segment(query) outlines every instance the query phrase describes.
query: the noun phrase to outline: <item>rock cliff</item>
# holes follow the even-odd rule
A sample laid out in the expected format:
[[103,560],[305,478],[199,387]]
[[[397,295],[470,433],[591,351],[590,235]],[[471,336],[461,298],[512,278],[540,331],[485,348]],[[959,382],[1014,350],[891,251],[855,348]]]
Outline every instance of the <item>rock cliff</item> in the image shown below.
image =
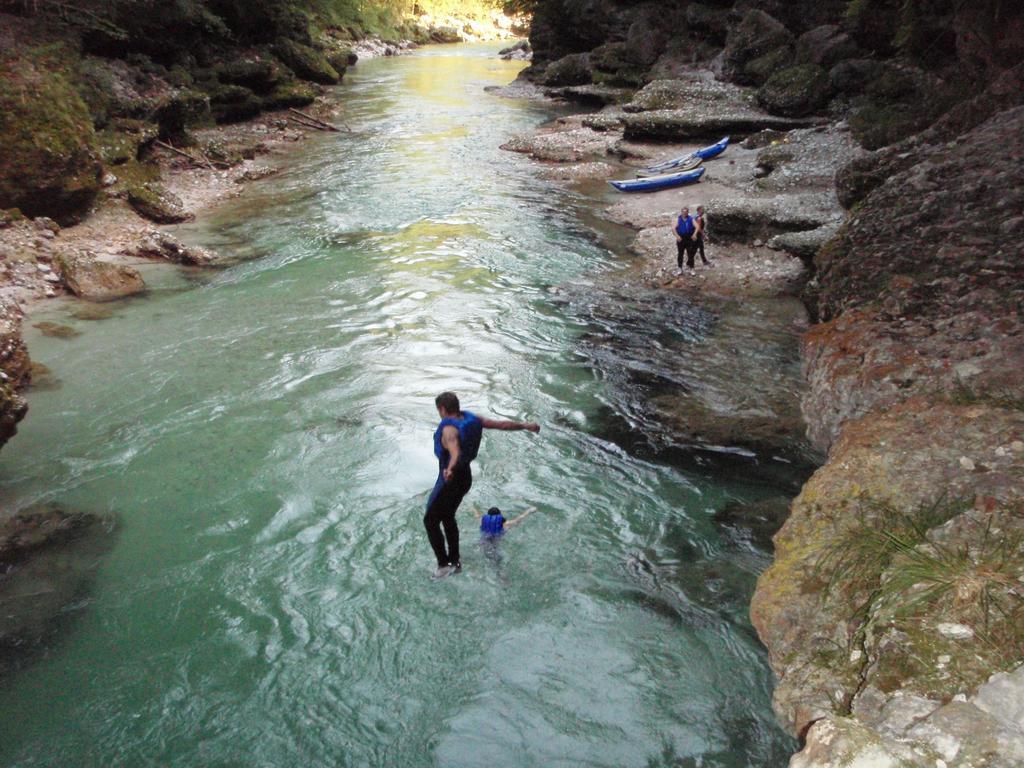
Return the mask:
[[[806,743],[790,766],[1016,766],[1024,763],[1024,599],[1019,592],[1024,573],[1024,265],[1021,256],[1024,239],[1024,5],[993,0],[974,6],[938,1],[638,3],[541,0],[531,36],[535,63],[524,75],[569,98],[599,86],[615,86],[626,108],[606,122],[624,126],[627,138],[677,141],[704,136],[718,109],[709,85],[694,87],[683,74],[696,63],[724,82],[756,89],[746,109],[750,128],[732,112],[728,130],[743,134],[776,119],[843,122],[864,149],[836,176],[836,193],[847,215],[794,247],[815,269],[803,296],[815,322],[804,336],[802,358],[807,388],[801,404],[810,440],[827,458],[793,503],[788,520],[775,537],[776,560],[760,578],[751,613],[779,680],[774,702],[779,719]],[[774,155],[765,151],[763,164],[770,173]]]

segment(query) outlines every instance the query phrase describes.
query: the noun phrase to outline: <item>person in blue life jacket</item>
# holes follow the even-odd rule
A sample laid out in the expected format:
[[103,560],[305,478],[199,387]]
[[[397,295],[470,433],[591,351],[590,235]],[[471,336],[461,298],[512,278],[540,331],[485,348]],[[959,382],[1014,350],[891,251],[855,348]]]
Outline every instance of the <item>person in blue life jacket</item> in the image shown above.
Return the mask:
[[473,513],[480,521],[480,546],[483,553],[499,571],[499,578],[502,560],[502,556],[498,544],[506,531],[519,523],[531,514],[536,511],[536,507],[531,506],[522,513],[507,521],[500,509],[492,506],[487,512],[482,514],[475,507]]
[[695,236],[697,229],[696,221],[689,213],[688,207],[683,207],[680,214],[676,219],[673,227],[677,248],[677,263],[679,270],[683,271],[684,256],[686,260],[687,267],[692,273],[694,264],[693,262],[697,247]]
[[438,563],[436,578],[460,572],[459,531],[455,516],[460,503],[472,485],[471,462],[476,458],[484,429],[493,429],[506,431],[527,430],[536,433],[541,430],[537,423],[495,420],[479,417],[471,412],[462,410],[457,396],[451,392],[443,392],[434,401],[441,420],[434,434],[434,450],[439,462],[439,474],[428,500],[423,521],[429,541]]
[[480,527],[481,537],[487,539],[495,539],[503,535],[505,531],[519,523],[531,514],[536,511],[536,507],[531,506],[521,514],[510,520],[506,520],[499,507],[491,507],[484,515],[474,511],[476,515],[480,520]]

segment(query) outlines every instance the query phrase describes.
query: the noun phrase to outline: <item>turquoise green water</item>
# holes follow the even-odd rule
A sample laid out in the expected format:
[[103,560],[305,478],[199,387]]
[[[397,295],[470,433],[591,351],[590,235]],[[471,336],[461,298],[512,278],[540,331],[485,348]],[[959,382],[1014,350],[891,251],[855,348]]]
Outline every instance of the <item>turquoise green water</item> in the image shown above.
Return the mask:
[[[119,528],[86,593],[65,610],[60,636],[0,681],[0,764],[80,766],[782,766],[793,745],[775,725],[770,709],[771,674],[745,614],[749,596],[767,555],[721,535],[710,515],[729,500],[758,499],[772,491],[734,477],[698,474],[633,456],[599,436],[601,414],[614,406],[601,378],[577,351],[586,324],[550,299],[554,287],[616,268],[617,259],[578,226],[577,201],[535,179],[529,161],[497,149],[508,134],[529,129],[548,115],[542,107],[487,95],[482,87],[511,81],[519,65],[497,61],[492,47],[439,47],[407,57],[362,63],[337,95],[356,134],[320,135],[299,147],[283,174],[251,187],[243,199],[187,233],[189,239],[252,258],[225,270],[188,276],[170,267],[151,268],[152,296],[115,306],[113,318],[88,322],[54,312],[82,334],[71,341],[27,334],[33,355],[58,383],[30,394],[30,415],[0,457],[0,493],[14,507],[43,502],[114,516]],[[437,469],[431,451],[435,394],[456,390],[467,407],[492,416],[537,420],[542,433],[487,433],[462,513],[464,574],[435,583],[420,517]],[[477,545],[470,508],[495,504],[512,512],[532,504],[539,509],[492,552]]]

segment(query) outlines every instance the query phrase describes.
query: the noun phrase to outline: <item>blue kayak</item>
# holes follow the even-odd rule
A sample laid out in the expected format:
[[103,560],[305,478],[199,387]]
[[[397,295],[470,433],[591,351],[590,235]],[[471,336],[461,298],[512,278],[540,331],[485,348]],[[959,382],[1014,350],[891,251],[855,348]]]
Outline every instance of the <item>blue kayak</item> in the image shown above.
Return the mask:
[[636,176],[644,176],[659,175],[688,164],[696,159],[706,160],[717,156],[724,152],[729,145],[730,137],[725,137],[716,143],[679,157],[639,170]]
[[705,168],[698,168],[693,170],[676,173],[672,173],[645,178],[626,180],[614,180],[607,182],[620,191],[627,192],[654,191],[697,182],[705,172]]

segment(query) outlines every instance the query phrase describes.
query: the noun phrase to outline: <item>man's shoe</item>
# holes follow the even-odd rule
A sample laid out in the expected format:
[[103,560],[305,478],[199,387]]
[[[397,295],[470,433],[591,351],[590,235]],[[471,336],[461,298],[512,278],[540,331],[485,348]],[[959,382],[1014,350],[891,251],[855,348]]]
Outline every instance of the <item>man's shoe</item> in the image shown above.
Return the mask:
[[432,579],[437,580],[444,578],[455,572],[453,566],[449,565],[444,565],[442,566],[438,566],[432,576]]
[[457,562],[459,563],[452,564],[448,566],[451,570],[451,574],[461,574],[462,570],[461,562]]

